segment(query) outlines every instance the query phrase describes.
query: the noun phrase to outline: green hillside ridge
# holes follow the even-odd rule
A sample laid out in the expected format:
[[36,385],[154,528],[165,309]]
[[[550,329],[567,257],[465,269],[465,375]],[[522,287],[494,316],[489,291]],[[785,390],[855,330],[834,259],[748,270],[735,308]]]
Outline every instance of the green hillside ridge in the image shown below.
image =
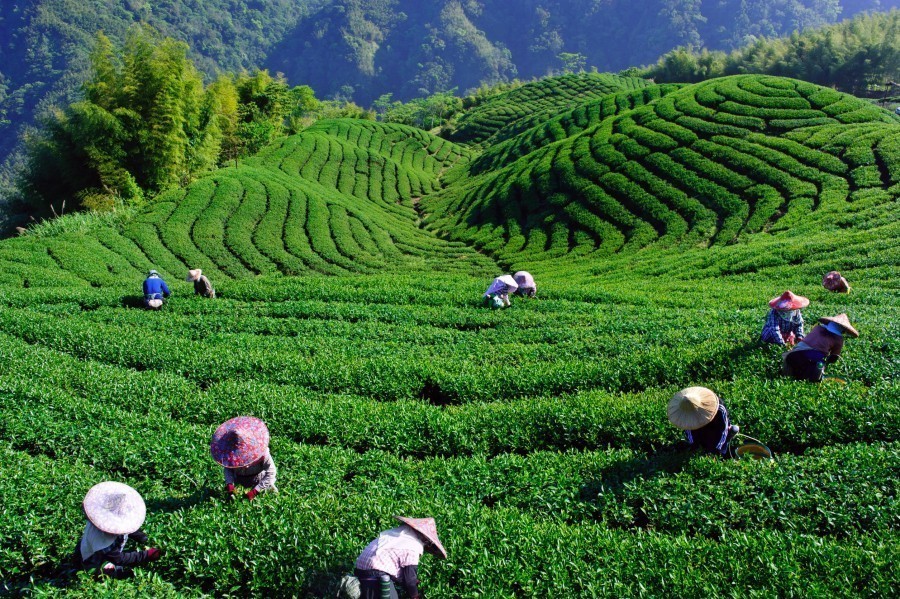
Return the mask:
[[[417,268],[484,272],[492,263],[460,244],[443,241],[418,227],[413,201],[440,188],[439,176],[452,165],[469,160],[471,151],[417,129],[367,121],[322,121],[299,135],[286,138],[240,166],[221,169],[184,189],[165,193],[120,229],[102,225],[90,235],[69,234],[47,237],[28,236],[6,241],[0,250],[1,280],[18,286],[56,285],[77,280],[79,284],[120,285],[124,276],[137,276],[153,265],[166,276],[179,279],[188,267],[200,266],[213,278],[265,275],[336,274]],[[40,257],[37,261],[20,258],[26,252]]]
[[457,142],[491,145],[531,128],[564,109],[619,91],[639,89],[650,85],[649,81],[635,77],[626,77],[603,73],[579,73],[550,78],[530,83],[492,97],[464,113],[449,138]]
[[454,176],[459,183],[428,197],[423,203],[431,228],[479,247],[514,268],[571,255],[589,259],[642,249],[648,245],[690,247],[732,243],[758,232],[793,232],[884,202],[892,202],[900,188],[900,118],[852,96],[794,80],[750,75],[722,78],[673,90],[670,86],[613,96],[595,105],[592,113],[581,111],[551,121],[508,142],[490,148]]
[[[499,116],[479,144],[462,145],[410,127],[357,120],[328,120],[275,143],[255,157],[162,195],[134,214],[62,217],[0,245],[0,593],[77,597],[332,596],[362,548],[398,514],[435,517],[449,559],[423,558],[419,572],[424,596],[448,598],[746,596],[858,597],[892,595],[900,546],[900,244],[900,121],[885,111],[836,91],[785,78],[737,76],[704,83],[590,91],[572,77],[533,83],[513,98],[543,97],[539,123],[499,101],[481,113]],[[144,529],[165,555],[127,580],[105,580],[63,568],[85,524],[80,502],[91,484],[121,480],[139,490],[149,507]],[[758,342],[768,300],[788,288],[809,298],[807,332],[819,317],[846,312],[860,333],[826,373],[846,380],[813,385],[779,377],[782,348]],[[666,401],[679,389],[696,383],[716,390],[736,423],[775,450],[775,462],[725,461],[674,449],[682,434],[666,421]],[[209,439],[218,424],[238,414],[262,417],[268,424],[280,493],[227,503],[221,469],[209,456]],[[497,311],[481,308],[481,296],[493,276],[521,266],[536,274],[538,296]],[[151,266],[160,270],[174,292],[160,312],[141,310],[140,282]],[[202,268],[217,288],[214,301],[194,296],[186,268]],[[821,287],[821,276],[834,267],[850,279],[852,294],[835,294]]]

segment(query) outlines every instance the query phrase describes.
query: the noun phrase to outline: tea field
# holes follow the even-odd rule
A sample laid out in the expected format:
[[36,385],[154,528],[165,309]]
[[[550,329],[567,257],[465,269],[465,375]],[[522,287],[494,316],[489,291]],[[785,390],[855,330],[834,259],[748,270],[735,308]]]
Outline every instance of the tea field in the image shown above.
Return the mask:
[[[426,597],[885,597],[897,592],[900,550],[900,119],[860,100],[795,80],[741,75],[683,87],[621,78],[571,76],[528,84],[471,110],[451,141],[408,127],[353,120],[324,121],[252,158],[164,195],[129,219],[65,219],[0,244],[0,593],[29,596],[123,597],[332,596],[362,548],[398,514],[435,517],[449,559],[424,558],[419,574]],[[165,556],[127,581],[100,580],[64,568],[84,526],[80,502],[90,486],[107,478],[131,483],[148,502],[146,531]],[[811,385],[779,377],[780,349],[757,342],[770,299],[788,288],[811,299],[806,321],[846,311],[860,332],[828,372],[847,381]],[[743,431],[763,440],[777,453],[775,462],[723,461],[679,451],[680,433],[666,420],[665,403],[677,389],[697,383],[716,389]],[[222,471],[209,457],[208,440],[219,423],[238,414],[258,415],[269,424],[280,493],[228,504],[222,495]],[[498,312],[481,308],[481,295],[494,276],[522,267],[536,275],[538,295]],[[152,266],[168,281],[174,296],[159,313],[141,310],[140,282]],[[188,268],[202,268],[217,288],[216,300],[197,299],[184,277]],[[828,293],[820,284],[824,272],[839,269],[854,286],[850,295]]]

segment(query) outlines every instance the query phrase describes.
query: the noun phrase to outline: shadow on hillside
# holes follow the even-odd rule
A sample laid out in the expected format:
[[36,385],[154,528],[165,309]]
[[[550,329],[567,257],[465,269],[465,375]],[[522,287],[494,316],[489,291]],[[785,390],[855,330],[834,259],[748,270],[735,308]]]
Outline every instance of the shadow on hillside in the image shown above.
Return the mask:
[[[611,465],[603,470],[600,478],[586,483],[580,490],[580,499],[589,502],[596,501],[602,496],[612,496],[618,504],[624,499],[629,485],[637,481],[648,480],[660,475],[671,475],[681,472],[685,464],[698,453],[689,449],[686,442],[680,441],[675,444],[665,448],[646,458],[624,459]],[[640,509],[635,509],[632,526],[642,528],[646,526],[646,518]]]
[[133,296],[123,296],[121,302],[122,307],[127,308],[133,308],[144,309],[144,297],[141,295],[135,295]]
[[185,508],[191,508],[207,500],[216,493],[208,488],[202,488],[197,490],[189,496],[174,498],[175,497],[158,500],[151,500],[146,502],[147,513],[161,512],[168,513],[178,511]]

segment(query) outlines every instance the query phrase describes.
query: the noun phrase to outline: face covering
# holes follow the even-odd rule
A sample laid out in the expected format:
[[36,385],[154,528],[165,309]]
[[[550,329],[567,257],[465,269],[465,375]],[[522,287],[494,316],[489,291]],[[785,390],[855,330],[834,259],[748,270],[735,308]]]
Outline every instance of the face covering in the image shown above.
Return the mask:
[[839,325],[833,322],[829,322],[824,326],[828,331],[839,336],[843,337],[843,328]]
[[790,321],[795,319],[796,315],[798,315],[800,311],[798,310],[789,310],[785,311],[776,311],[781,318],[785,320]]

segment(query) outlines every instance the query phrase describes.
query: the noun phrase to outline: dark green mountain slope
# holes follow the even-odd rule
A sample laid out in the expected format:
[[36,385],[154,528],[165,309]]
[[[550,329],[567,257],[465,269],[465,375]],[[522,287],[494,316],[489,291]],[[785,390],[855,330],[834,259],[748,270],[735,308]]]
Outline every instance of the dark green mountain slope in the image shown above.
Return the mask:
[[563,69],[559,53],[583,54],[585,64],[606,71],[649,63],[677,45],[730,49],[762,36],[776,36],[837,21],[863,10],[885,10],[899,5],[896,0],[760,0],[750,3],[734,0],[704,4],[679,0],[654,0],[640,4],[621,0],[528,0],[510,3],[504,0],[440,0],[432,3],[415,0],[273,0],[260,3],[248,0],[127,0],[91,0],[38,0],[0,3],[0,175],[9,175],[19,159],[8,162],[25,128],[53,106],[70,103],[85,75],[90,42],[98,29],[120,41],[130,24],[147,22],[163,34],[188,42],[194,60],[209,77],[220,71],[263,67],[284,72],[292,84],[310,84],[320,97],[345,96],[367,105],[386,92],[400,99],[455,88],[461,93],[481,84],[543,76]]

